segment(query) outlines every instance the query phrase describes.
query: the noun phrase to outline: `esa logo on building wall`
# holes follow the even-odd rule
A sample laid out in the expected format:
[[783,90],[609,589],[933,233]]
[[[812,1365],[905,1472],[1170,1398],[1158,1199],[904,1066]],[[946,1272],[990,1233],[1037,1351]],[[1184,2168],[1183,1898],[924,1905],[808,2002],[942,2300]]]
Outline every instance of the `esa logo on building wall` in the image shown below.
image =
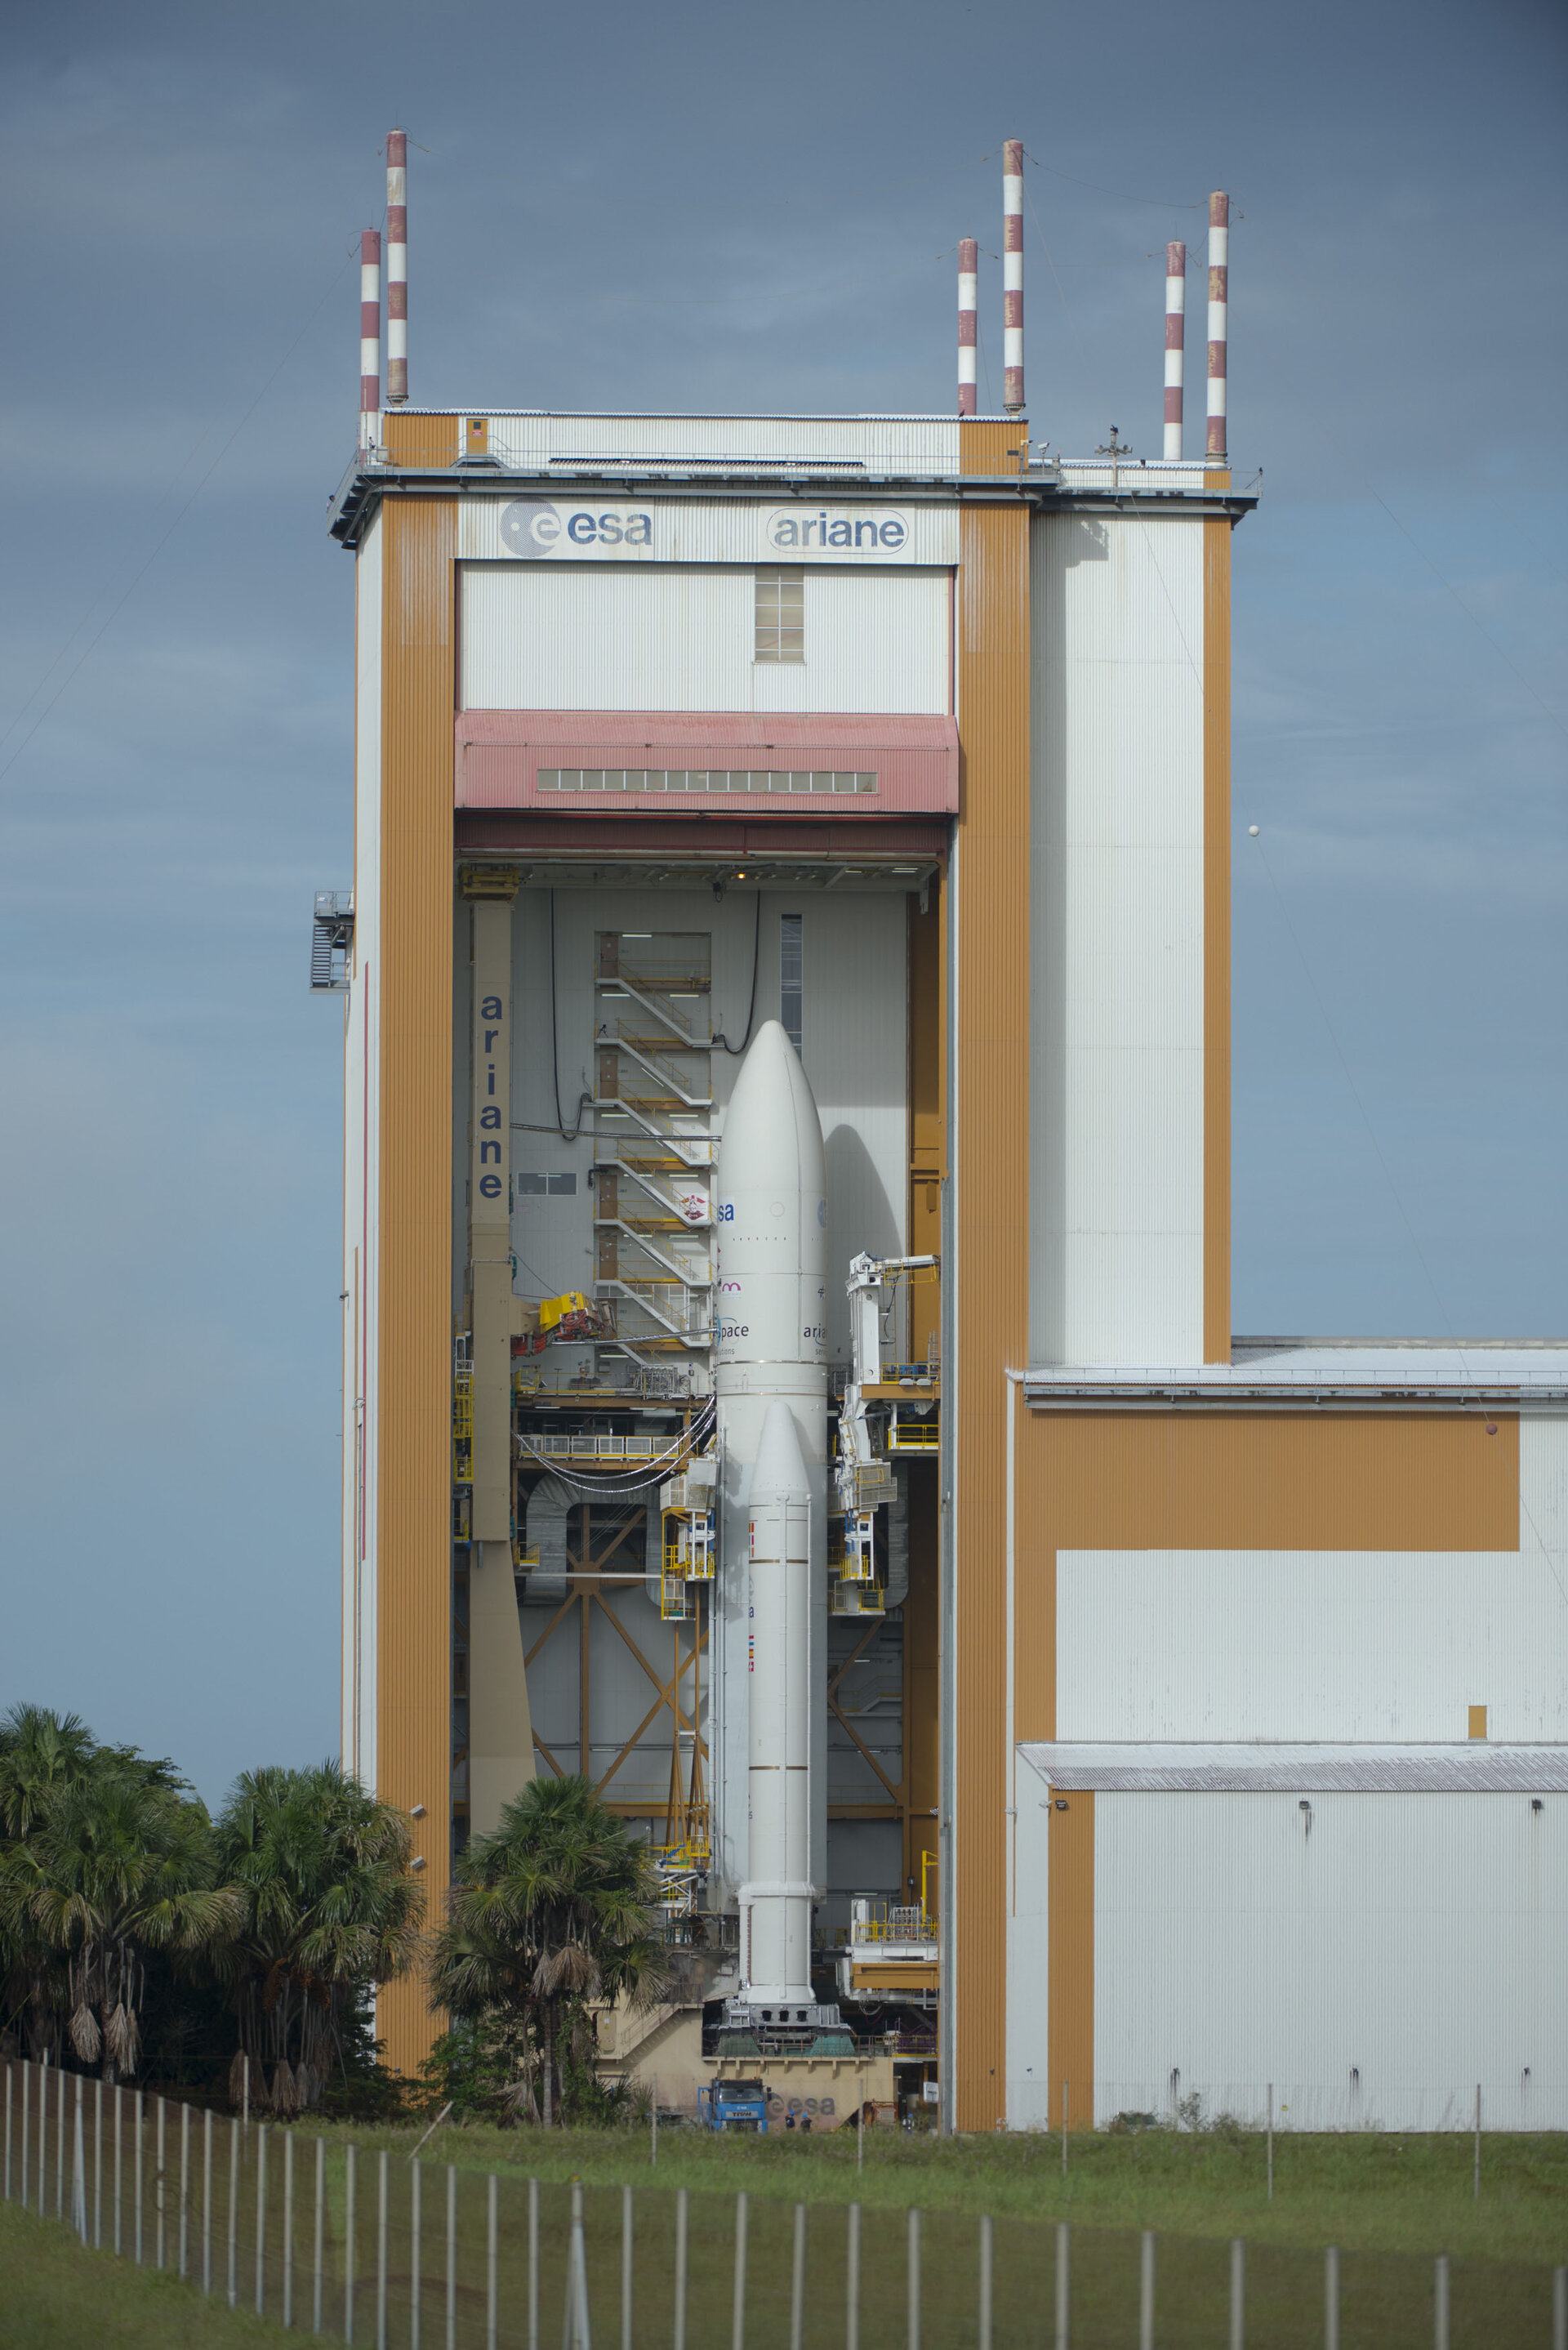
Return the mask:
[[602,546],[646,547],[651,545],[651,514],[624,506],[605,510],[563,505],[545,500],[519,500],[509,503],[501,514],[500,529],[504,544],[514,556],[532,558],[571,552],[574,547]]

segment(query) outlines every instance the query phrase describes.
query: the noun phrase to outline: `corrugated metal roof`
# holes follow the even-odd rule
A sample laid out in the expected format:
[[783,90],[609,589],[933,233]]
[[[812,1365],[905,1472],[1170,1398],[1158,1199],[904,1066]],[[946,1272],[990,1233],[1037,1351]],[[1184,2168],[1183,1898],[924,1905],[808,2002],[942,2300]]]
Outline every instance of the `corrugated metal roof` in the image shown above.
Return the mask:
[[1478,1740],[1441,1745],[1282,1743],[1120,1742],[1023,1742],[1017,1751],[1048,1785],[1066,1792],[1342,1793],[1568,1793],[1568,1744],[1504,1744]]
[[1511,1402],[1568,1403],[1568,1344],[1558,1342],[1437,1343],[1293,1341],[1272,1339],[1236,1341],[1231,1364],[1141,1365],[1127,1363],[1054,1364],[1032,1367],[1023,1375],[1025,1394],[1035,1404],[1133,1403],[1285,1403],[1310,1401],[1459,1405],[1470,1399]]

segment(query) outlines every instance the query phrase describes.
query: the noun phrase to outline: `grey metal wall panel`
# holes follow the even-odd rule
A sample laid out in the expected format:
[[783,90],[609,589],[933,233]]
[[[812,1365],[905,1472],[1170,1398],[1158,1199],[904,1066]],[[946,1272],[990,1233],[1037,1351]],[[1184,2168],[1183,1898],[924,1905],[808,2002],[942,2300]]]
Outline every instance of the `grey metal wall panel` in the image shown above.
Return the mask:
[[1044,514],[1033,525],[1032,848],[1031,1360],[1085,1363],[1202,1359],[1203,999],[1202,525],[1195,521]]
[[1445,1745],[1347,1745],[1328,1743],[1023,1742],[1017,1751],[1044,1786],[1066,1792],[1168,1793],[1568,1794],[1568,1743],[1506,1744],[1478,1739]]
[[945,574],[915,570],[811,571],[805,580],[805,660],[797,663],[755,660],[754,574],[751,568],[665,565],[649,568],[559,564],[473,566],[462,571],[462,702],[470,709],[748,711],[753,709],[941,713],[950,706],[949,593]]
[[1215,1794],[1101,1794],[1096,1802],[1096,2120],[1105,2123],[1121,2109],[1169,2113],[1186,2096],[1258,2122],[1272,2082],[1283,2127],[1462,2128],[1472,2119],[1478,2082],[1488,2126],[1568,2126],[1568,2010],[1560,1995],[1561,1953],[1568,1926],[1568,1801],[1511,1795],[1316,1795]]

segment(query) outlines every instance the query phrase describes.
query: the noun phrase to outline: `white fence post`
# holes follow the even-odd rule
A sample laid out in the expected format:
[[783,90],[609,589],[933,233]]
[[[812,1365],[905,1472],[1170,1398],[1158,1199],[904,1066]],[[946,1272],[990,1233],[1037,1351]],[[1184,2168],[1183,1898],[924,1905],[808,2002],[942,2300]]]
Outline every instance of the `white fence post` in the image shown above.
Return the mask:
[[621,2293],[621,2350],[633,2350],[633,2296],[634,2216],[633,2189],[626,2185],[622,2194]]
[[860,2232],[861,2209],[857,2202],[848,2206],[846,2241],[846,2350],[858,2350],[859,2339],[860,2281]]
[[187,2277],[189,2263],[190,2129],[190,2106],[188,2102],[181,2101],[181,2155],[178,2247],[178,2273],[182,2281]]
[[1146,2229],[1141,2234],[1139,2294],[1139,2350],[1154,2350],[1155,2339],[1156,2273],[1155,2232]]
[[485,2350],[497,2350],[498,2303],[498,2183],[495,2174],[490,2174],[487,2184],[486,2276],[486,2314]]
[[1434,2285],[1434,2350],[1449,2350],[1450,2324],[1449,2262],[1447,2256],[1438,2256],[1435,2262]]
[[797,2202],[794,2207],[792,2260],[790,2350],[803,2350],[806,2236],[806,2206]]
[[143,2091],[139,2088],[135,2093],[134,2104],[135,2115],[134,2177],[135,2207],[133,2218],[134,2236],[134,2260],[136,2264],[141,2264],[142,2255],[144,2183],[143,2177],[143,2164],[145,2128],[145,2103]]
[[256,2142],[257,2176],[256,2182],[254,2282],[254,2307],[258,2316],[264,2313],[267,2171],[267,2130],[265,2123],[258,2125]]
[[57,2067],[57,2106],[56,2167],[57,2179],[56,2215],[63,2219],[66,2213],[65,2173],[67,2110],[66,2089],[66,2075],[62,2067]]
[[410,2280],[409,2342],[410,2350],[421,2350],[421,2166],[416,2158],[410,2164]]
[[744,2350],[748,2214],[748,2199],[744,2190],[736,2194],[734,2236],[732,2336],[732,2350]]
[[74,2102],[71,2203],[71,2224],[85,2248],[89,2242],[82,2093],[82,2078],[79,2074],[75,2076],[76,2085]]
[[212,2289],[212,2205],[213,2185],[213,2113],[209,2106],[204,2112],[203,2133],[202,2291],[210,2296]]
[[155,2208],[155,2266],[161,2272],[166,2265],[165,2194],[166,2172],[167,2099],[161,2095],[156,2101],[154,2200]]
[[295,2131],[291,2128],[286,2131],[283,2141],[284,2152],[283,2276],[282,2282],[283,2301],[282,2322],[286,2329],[292,2329],[294,2295],[294,2200]]
[[344,2300],[344,2340],[351,2345],[354,2339],[356,2241],[357,2148],[351,2142],[346,2149],[345,2258]]
[[227,2219],[227,2299],[230,2308],[237,2306],[238,2221],[241,2124],[239,2117],[231,2114],[230,2146],[230,2175]]
[[1324,2251],[1324,2350],[1340,2350],[1340,2272],[1338,2246],[1330,2246]]
[[457,2334],[457,2315],[456,2312],[458,2252],[457,2202],[458,2176],[456,2167],[450,2164],[447,2168],[446,2226],[446,2265],[445,2350],[456,2350]]
[[908,2216],[907,2251],[908,2350],[921,2350],[921,2273],[920,2212],[919,2207],[910,2207]]
[[1474,2145],[1474,2180],[1473,2190],[1474,2199],[1479,2201],[1480,2188],[1481,2140],[1481,2085],[1478,2082],[1475,2092]]
[[1568,2350],[1568,2266],[1559,2266],[1553,2272],[1552,2318],[1552,2350]]
[[539,2350],[539,2181],[530,2178],[528,2202],[528,2350]]
[[1267,2147],[1267,2197],[1270,2201],[1273,2199],[1274,2183],[1274,2145],[1273,2085],[1272,2082],[1268,2085]]
[[325,2138],[318,2135],[317,2140],[313,2255],[313,2331],[319,2335],[323,2329],[324,2265],[325,2243]]
[[378,2156],[376,2350],[387,2350],[389,2212],[389,2178],[388,2152],[383,2148]]
[[571,2181],[571,2206],[568,2280],[572,2350],[592,2350],[583,2220],[583,2188],[580,2179]]
[[1055,2350],[1070,2350],[1070,2235],[1067,2222],[1058,2222],[1056,2230],[1055,2297]]
[[100,2073],[95,2081],[94,2161],[94,2203],[93,2241],[95,2249],[102,2249],[102,2189],[104,2120],[103,2080]]
[[1230,2320],[1229,2350],[1244,2350],[1245,2324],[1245,2246],[1243,2239],[1231,2240],[1230,2271]]
[[25,2063],[22,2068],[21,2116],[21,2207],[24,2211],[28,2208],[29,2136],[30,2132],[30,2094],[29,2074],[31,2067]]
[[675,2291],[674,2322],[672,2339],[673,2350],[685,2350],[689,2204],[687,2190],[683,2188],[678,2190],[676,2199]]
[[988,2214],[981,2217],[979,2227],[979,2271],[978,2350],[992,2350],[992,2272],[993,2233],[992,2217]]

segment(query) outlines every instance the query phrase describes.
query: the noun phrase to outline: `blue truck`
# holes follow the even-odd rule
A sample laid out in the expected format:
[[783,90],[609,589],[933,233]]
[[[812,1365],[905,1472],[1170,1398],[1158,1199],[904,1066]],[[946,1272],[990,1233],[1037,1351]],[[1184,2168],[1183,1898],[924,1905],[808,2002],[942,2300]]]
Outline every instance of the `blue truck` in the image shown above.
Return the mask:
[[766,2091],[761,2080],[719,2077],[697,2091],[700,2125],[711,2129],[765,2133],[768,2127]]

